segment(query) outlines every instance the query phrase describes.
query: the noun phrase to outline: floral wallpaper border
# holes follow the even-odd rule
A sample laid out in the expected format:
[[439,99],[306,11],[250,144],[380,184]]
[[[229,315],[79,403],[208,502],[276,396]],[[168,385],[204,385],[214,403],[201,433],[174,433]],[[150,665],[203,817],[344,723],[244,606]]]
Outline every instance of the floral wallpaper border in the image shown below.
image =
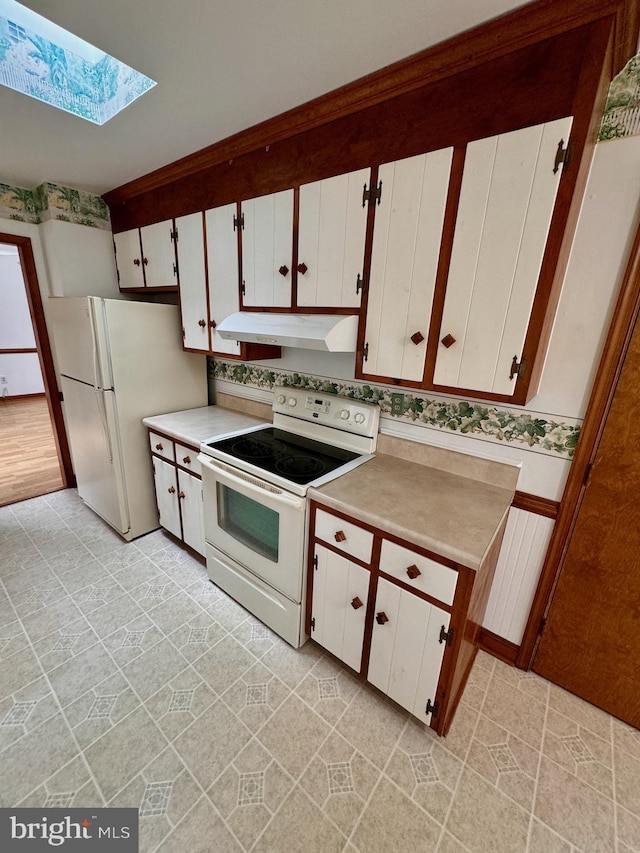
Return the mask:
[[[566,459],[572,459],[580,432],[580,424],[547,420],[534,414],[521,411],[514,412],[495,406],[466,401],[418,396],[401,389],[335,380],[239,362],[208,358],[208,371],[211,378],[271,392],[275,385],[309,389],[379,404],[383,415],[400,421],[438,430],[445,430],[498,443],[520,446],[530,450]],[[392,396],[398,393],[403,395],[403,415],[392,413]]]
[[640,134],[640,55],[635,55],[626,65],[613,80],[610,86],[599,133],[599,141],[605,141]]
[[34,224],[39,224],[53,219],[105,230],[111,230],[109,209],[101,197],[89,192],[68,187],[54,183],[45,182],[34,189],[27,189],[0,182],[0,218],[16,220]]

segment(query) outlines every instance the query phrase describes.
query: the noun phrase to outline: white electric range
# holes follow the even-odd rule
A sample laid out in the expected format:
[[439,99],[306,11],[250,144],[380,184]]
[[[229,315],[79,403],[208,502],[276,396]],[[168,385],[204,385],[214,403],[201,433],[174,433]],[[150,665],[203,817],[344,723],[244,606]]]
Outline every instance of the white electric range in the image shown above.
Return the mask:
[[380,411],[378,406],[331,394],[278,386],[274,391],[273,424],[267,423],[205,441],[201,445],[199,459],[202,469],[207,568],[210,578],[265,624],[296,648],[305,642],[303,605],[305,589],[304,565],[307,533],[307,489],[330,481],[372,458],[376,446]]

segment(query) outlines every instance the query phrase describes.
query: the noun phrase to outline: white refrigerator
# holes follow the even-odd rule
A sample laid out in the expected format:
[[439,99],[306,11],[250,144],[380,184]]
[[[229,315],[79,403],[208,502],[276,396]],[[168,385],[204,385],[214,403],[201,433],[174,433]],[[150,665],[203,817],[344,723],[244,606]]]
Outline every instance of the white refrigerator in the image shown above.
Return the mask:
[[206,357],[183,351],[179,310],[177,306],[90,297],[51,297],[48,302],[67,429],[79,494],[84,502],[128,541],[159,527],[147,432],[141,418],[207,405]]

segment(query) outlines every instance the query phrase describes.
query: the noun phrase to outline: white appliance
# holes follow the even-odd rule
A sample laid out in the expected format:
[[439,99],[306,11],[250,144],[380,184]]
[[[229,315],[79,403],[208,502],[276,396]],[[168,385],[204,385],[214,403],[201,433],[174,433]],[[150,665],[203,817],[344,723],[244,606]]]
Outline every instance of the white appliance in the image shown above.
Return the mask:
[[146,429],[141,421],[143,417],[207,405],[206,361],[203,356],[182,351],[179,311],[177,306],[90,297],[51,297],[48,303],[63,398],[64,411],[78,491],[84,502],[128,541],[159,527]]
[[200,456],[203,484],[207,567],[210,578],[268,626],[296,648],[305,642],[303,605],[305,593],[305,559],[307,535],[307,491],[309,487],[322,485],[371,459],[376,446],[380,411],[378,406],[333,395],[299,389],[275,388],[273,424],[263,424],[202,442]]

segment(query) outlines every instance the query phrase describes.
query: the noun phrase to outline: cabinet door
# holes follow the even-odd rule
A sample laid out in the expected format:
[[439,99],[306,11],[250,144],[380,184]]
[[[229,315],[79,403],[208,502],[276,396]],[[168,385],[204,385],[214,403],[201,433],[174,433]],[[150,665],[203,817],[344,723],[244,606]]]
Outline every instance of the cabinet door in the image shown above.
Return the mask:
[[202,480],[182,470],[177,469],[180,507],[182,523],[182,537],[184,542],[198,553],[205,556],[204,515],[202,493]]
[[435,703],[437,686],[446,643],[440,641],[440,634],[443,627],[447,632],[451,615],[417,596],[379,577],[375,607],[370,658],[367,677],[371,683],[412,713],[423,720],[430,721],[432,715],[426,713],[427,702]]
[[293,203],[293,189],[241,202],[244,219],[242,243],[243,304],[247,306],[266,307],[290,307],[292,291]]
[[203,219],[202,213],[196,213],[176,219],[175,224],[178,237],[176,246],[177,252],[180,294],[180,301],[184,347],[205,352],[209,352],[209,334],[205,267]]
[[145,270],[146,288],[172,287],[178,285],[175,249],[175,243],[173,239],[173,219],[147,226],[140,229],[143,256],[142,260]]
[[432,303],[439,257],[453,149],[447,148],[380,166],[378,177],[382,184],[380,204],[376,205],[365,333],[366,359],[362,367],[362,375],[401,379],[418,383],[422,383]]
[[467,148],[439,339],[454,338],[454,343],[438,346],[434,376],[435,385],[510,395],[514,391],[516,376],[510,377],[513,356],[520,360],[539,276],[562,169],[554,171],[556,152],[560,141],[568,142],[572,118],[563,119],[473,142]]
[[158,458],[153,458],[154,479],[160,522],[162,526],[178,538],[182,538],[176,473],[176,469],[173,465]]
[[301,186],[299,196],[297,302],[299,306],[359,307],[361,297],[357,289],[358,275],[362,278],[367,219],[367,206],[362,204],[363,188],[369,179],[370,169],[365,169]]
[[362,653],[370,574],[368,570],[327,549],[320,545],[316,545],[317,568],[313,571],[312,617],[315,621],[312,633],[313,639],[357,672],[361,670]]
[[205,213],[209,296],[209,317],[212,322],[211,349],[216,353],[236,355],[240,355],[240,342],[225,340],[216,332],[216,325],[231,314],[239,311],[239,265],[237,233],[234,224],[238,206],[234,203],[209,210]]
[[138,228],[113,235],[119,284],[120,289],[137,288],[143,288],[145,284],[141,256],[140,233]]

